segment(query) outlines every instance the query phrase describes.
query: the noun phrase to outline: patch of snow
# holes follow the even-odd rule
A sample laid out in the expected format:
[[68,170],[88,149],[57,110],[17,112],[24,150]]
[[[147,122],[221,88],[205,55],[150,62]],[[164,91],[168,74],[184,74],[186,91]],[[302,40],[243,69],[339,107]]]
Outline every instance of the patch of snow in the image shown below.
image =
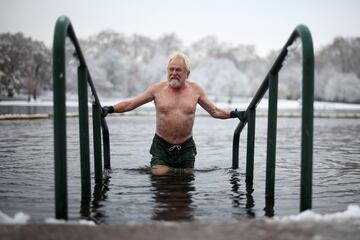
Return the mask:
[[283,222],[296,221],[339,221],[353,219],[360,219],[360,207],[357,205],[349,205],[345,211],[327,214],[318,214],[311,210],[307,210],[296,215],[283,216],[281,217],[275,216],[272,220]]
[[97,225],[92,221],[86,220],[78,220],[80,221],[67,220],[69,221],[61,219],[47,218],[46,220],[45,218],[45,223],[52,224],[71,224],[88,225],[93,226]]
[[14,217],[9,216],[1,211],[0,212],[0,224],[26,224],[30,218],[30,216],[22,212],[19,212],[14,215]]

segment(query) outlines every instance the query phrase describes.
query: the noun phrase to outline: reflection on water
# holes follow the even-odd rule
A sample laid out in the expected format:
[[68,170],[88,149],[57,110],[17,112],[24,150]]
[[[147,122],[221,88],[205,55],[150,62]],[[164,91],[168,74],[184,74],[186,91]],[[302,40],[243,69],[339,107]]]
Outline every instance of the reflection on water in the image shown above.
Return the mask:
[[192,194],[195,190],[194,181],[194,176],[190,175],[176,176],[178,175],[155,176],[150,174],[151,187],[151,191],[153,194],[153,198],[155,201],[155,205],[153,209],[153,214],[152,219],[155,220],[193,220],[193,211],[195,207],[192,203]]
[[[150,184],[150,189],[151,199],[153,199],[148,206],[151,211],[151,215],[150,219],[156,221],[191,221],[196,219],[197,209],[207,204],[203,199],[197,200],[193,200],[193,195],[198,195],[195,185],[196,173],[203,173],[223,170],[218,168],[202,170],[196,170],[194,175],[177,175],[155,176],[151,174],[147,167],[137,169],[125,169],[125,171],[136,172],[140,174],[148,176]],[[220,216],[228,211],[233,219],[255,218],[257,214],[253,211],[254,203],[254,199],[251,193],[245,192],[241,189],[241,175],[238,170],[227,170],[227,174],[229,183],[229,189],[231,202],[229,206],[210,206],[215,213],[217,208]],[[108,199],[110,191],[111,181],[111,174],[104,179],[103,184],[94,185],[92,201],[81,201],[80,213],[82,218],[88,219],[98,223],[109,223],[108,219],[112,213],[108,211],[107,206],[111,204],[111,200]],[[125,187],[123,194],[134,195],[133,197],[140,198],[144,195],[133,194],[131,190]],[[127,202],[120,207],[125,208],[132,202]],[[138,217],[141,212],[136,212]],[[210,211],[204,214],[211,214]]]
[[[69,219],[89,218],[101,223],[118,223],[166,220],[184,221],[218,219],[241,219],[277,215],[295,214],[299,211],[300,175],[300,119],[278,119],[277,149],[274,202],[270,205],[265,198],[266,143],[267,121],[263,118],[257,118],[255,147],[254,178],[251,186],[246,182],[245,175],[246,143],[246,128],[240,140],[240,154],[239,169],[235,170],[230,169],[233,131],[237,125],[236,121],[229,120],[223,121],[200,117],[195,120],[194,136],[198,152],[193,176],[182,177],[178,176],[155,177],[149,174],[148,166],[150,161],[149,149],[155,128],[155,117],[120,116],[107,118],[110,131],[112,171],[109,178],[104,178],[104,185],[95,185],[92,180],[92,196],[89,202],[81,202],[78,119],[74,118],[67,119],[68,145],[68,189]],[[30,215],[33,222],[40,222],[46,218],[54,216],[53,121],[48,119],[35,121],[0,121],[0,133],[2,137],[0,144],[0,210],[9,215],[22,211]],[[313,209],[320,213],[328,213],[345,210],[349,204],[358,204],[360,200],[360,137],[360,121],[353,119],[315,119],[314,126]]]
[[87,219],[93,220],[95,222],[101,222],[103,221],[101,220],[106,218],[106,212],[102,210],[102,207],[104,203],[107,199],[107,192],[111,189],[109,188],[110,180],[111,176],[108,176],[103,179],[103,183],[101,184],[95,184],[93,191],[93,193],[92,202],[88,199],[82,199],[81,201],[80,212],[81,217]]
[[249,218],[255,218],[255,212],[251,211],[254,206],[254,200],[252,194],[252,187],[250,192],[248,188],[244,194],[240,189],[241,185],[240,184],[240,174],[239,172],[235,170],[231,170],[230,185],[231,183],[231,190],[233,194],[232,203],[233,207],[236,208],[241,207],[241,203],[245,200],[246,202],[245,206],[246,212]]

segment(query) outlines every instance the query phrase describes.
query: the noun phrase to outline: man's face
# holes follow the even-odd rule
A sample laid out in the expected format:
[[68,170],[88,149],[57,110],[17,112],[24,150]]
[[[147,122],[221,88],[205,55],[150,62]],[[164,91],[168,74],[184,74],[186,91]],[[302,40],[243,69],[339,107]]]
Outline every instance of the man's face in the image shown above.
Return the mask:
[[180,58],[175,58],[170,61],[170,62],[167,69],[168,73],[168,80],[171,87],[175,88],[179,88],[183,85],[189,74],[189,73],[186,69],[184,61]]

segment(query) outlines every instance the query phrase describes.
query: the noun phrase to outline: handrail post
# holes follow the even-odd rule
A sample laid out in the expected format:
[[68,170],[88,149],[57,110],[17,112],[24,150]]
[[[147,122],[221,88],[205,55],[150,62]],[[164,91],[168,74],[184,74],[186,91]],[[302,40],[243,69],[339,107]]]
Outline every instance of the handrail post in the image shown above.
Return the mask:
[[254,163],[254,156],[255,136],[255,130],[256,114],[256,110],[257,109],[253,108],[247,110],[248,120],[247,150],[246,171],[246,189],[248,193],[252,193],[253,191],[253,183]]
[[104,118],[102,116],[101,120],[102,124],[101,123],[102,128],[103,140],[103,144],[104,150],[103,148],[104,160],[104,169],[110,170],[111,169],[110,154],[110,140],[108,127],[106,122]]
[[88,104],[87,76],[87,69],[82,66],[78,67],[78,91],[79,113],[79,123],[80,145],[80,149],[81,171],[81,182],[82,202],[90,202],[91,196],[91,189],[90,166],[90,158],[89,141],[89,137]]
[[233,137],[233,143],[232,160],[232,169],[238,169],[239,165],[239,148],[240,134],[243,129],[245,125],[245,123],[240,121],[234,132]]
[[[240,131],[236,131],[236,129],[233,135],[233,143],[232,160],[232,169],[238,169],[239,167],[239,147],[240,135]],[[239,125],[236,127],[239,128]]]
[[302,40],[303,70],[302,103],[303,103],[302,112],[302,140],[301,147],[302,145],[301,154],[301,184],[300,212],[312,208],[312,177],[313,155],[313,113],[314,91],[314,53],[311,34],[308,28],[302,25],[297,28]]
[[66,87],[65,54],[65,39],[67,32],[67,23],[63,21],[58,21],[55,27],[53,49],[53,98],[54,106],[53,104],[54,114],[54,146],[55,188],[55,215],[57,219],[68,219],[67,187],[67,163],[66,148],[67,150],[66,141],[66,118],[65,91]]
[[268,113],[268,126],[267,149],[266,172],[266,184],[265,195],[267,208],[272,208],[274,204],[274,196],[275,174],[276,150],[276,143],[277,121],[277,110],[278,88],[278,74],[274,75],[270,73],[268,78],[269,84],[269,97],[268,102],[269,100]]
[[94,152],[94,161],[95,179],[95,183],[97,184],[102,183],[102,178],[103,180],[102,173],[102,164],[101,137],[101,126],[100,128],[101,117],[100,106],[94,101],[92,105],[93,119],[93,132]]

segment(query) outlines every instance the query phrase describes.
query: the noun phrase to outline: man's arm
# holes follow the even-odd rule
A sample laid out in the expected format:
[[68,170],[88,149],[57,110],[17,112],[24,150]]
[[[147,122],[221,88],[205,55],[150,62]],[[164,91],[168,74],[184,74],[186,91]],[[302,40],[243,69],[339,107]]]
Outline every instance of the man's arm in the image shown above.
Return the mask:
[[226,119],[231,117],[230,115],[230,111],[228,110],[222,109],[216,106],[213,102],[209,100],[204,91],[199,85],[195,85],[197,90],[199,94],[199,98],[198,102],[201,107],[208,112],[211,116],[215,118]]
[[154,94],[157,88],[159,87],[158,84],[153,84],[144,91],[144,92],[137,96],[129,100],[123,101],[116,104],[112,106],[107,106],[103,107],[103,118],[104,116],[105,118],[108,113],[121,113],[130,111],[153,100],[154,100]]
[[219,108],[212,102],[208,99],[204,91],[200,86],[196,85],[197,90],[198,89],[200,96],[198,102],[202,108],[204,108],[212,117],[217,118],[223,119],[234,118],[239,118],[240,121],[245,121],[247,117],[245,111],[237,111],[237,109],[231,111]]

